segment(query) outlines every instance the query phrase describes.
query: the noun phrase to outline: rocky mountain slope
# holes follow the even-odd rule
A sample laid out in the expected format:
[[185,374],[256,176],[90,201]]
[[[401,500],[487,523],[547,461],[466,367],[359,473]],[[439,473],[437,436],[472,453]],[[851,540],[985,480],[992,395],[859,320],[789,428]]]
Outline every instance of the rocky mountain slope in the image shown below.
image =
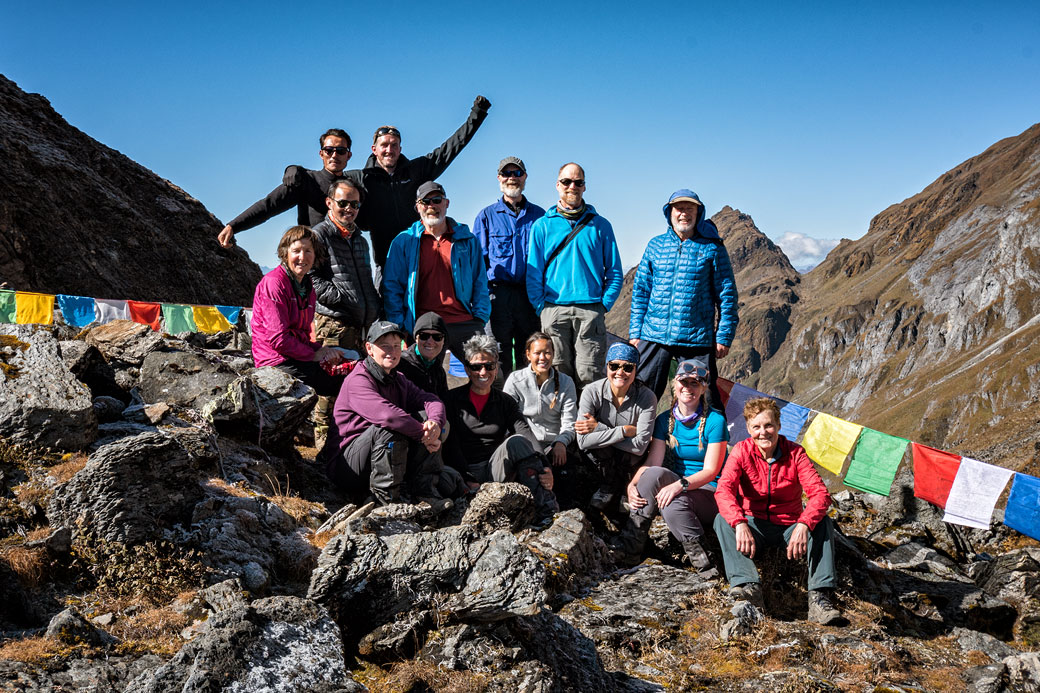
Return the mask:
[[253,290],[261,275],[258,268],[241,249],[222,250],[214,239],[221,224],[204,206],[181,189],[118,152],[94,140],[65,121],[42,95],[25,93],[15,83],[0,75],[0,222],[0,279],[20,290],[81,295],[88,297],[206,304],[251,305]]
[[998,143],[939,177],[920,193],[879,213],[859,241],[843,241],[821,264],[805,275],[790,316],[791,329],[782,345],[749,381],[763,389],[877,428],[937,446],[954,447],[982,429],[990,429],[994,441],[1010,434],[1011,416],[1036,404],[1040,394],[1040,124]]

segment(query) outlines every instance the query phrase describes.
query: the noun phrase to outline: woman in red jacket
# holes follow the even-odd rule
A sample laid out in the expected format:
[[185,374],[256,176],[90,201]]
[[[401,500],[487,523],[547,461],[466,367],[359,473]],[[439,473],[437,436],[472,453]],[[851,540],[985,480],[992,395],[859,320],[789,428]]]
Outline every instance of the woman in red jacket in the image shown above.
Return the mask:
[[[778,406],[772,399],[763,397],[747,401],[743,411],[750,437],[735,446],[728,458],[715,495],[720,514],[715,518],[715,529],[721,545],[731,596],[763,606],[758,572],[752,559],[759,545],[786,545],[788,559],[795,560],[808,556],[809,620],[823,624],[832,624],[842,617],[831,601],[835,578],[833,550],[833,525],[826,513],[831,501],[828,490],[802,447],[779,435],[780,415]],[[806,506],[802,504],[803,491],[809,500]]]

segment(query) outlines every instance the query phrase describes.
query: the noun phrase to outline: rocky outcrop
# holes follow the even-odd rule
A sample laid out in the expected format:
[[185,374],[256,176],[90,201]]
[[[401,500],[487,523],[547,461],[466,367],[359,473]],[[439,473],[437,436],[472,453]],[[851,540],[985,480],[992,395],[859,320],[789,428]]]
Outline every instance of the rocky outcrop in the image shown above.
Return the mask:
[[346,670],[338,628],[322,607],[309,600],[292,597],[272,597],[218,612],[210,618],[202,634],[184,646],[170,662],[151,672],[139,676],[125,689],[129,693],[162,693],[173,690],[198,692],[216,690],[295,693],[299,691],[328,692],[367,690],[353,681]]
[[87,447],[97,435],[97,423],[92,404],[90,390],[74,377],[62,358],[58,341],[47,328],[24,325],[0,325],[0,435],[15,443],[74,450]]
[[[262,274],[242,249],[221,249],[214,238],[222,225],[204,206],[180,188],[68,124],[42,95],[24,93],[15,83],[0,75],[0,157],[4,162],[0,186],[0,275],[16,289],[97,297],[200,304],[251,305],[253,291]],[[79,202],[71,205],[64,201],[73,189]],[[60,224],[56,222],[52,211],[62,209]]]
[[[317,399],[317,394],[308,386],[276,367],[262,367],[233,380],[220,392],[197,398],[196,403],[208,399],[201,406],[202,414],[221,431],[259,441],[263,447],[279,448],[288,443],[309,415]],[[214,381],[223,380],[214,376]]]

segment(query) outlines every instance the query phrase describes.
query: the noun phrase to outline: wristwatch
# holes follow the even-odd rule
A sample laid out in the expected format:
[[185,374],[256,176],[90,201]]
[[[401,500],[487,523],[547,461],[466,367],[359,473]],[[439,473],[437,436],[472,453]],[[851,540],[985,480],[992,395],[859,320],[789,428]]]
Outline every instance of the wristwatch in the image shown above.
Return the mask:
[[688,478],[684,477],[680,477],[679,482],[681,486],[683,491],[687,491],[689,486]]

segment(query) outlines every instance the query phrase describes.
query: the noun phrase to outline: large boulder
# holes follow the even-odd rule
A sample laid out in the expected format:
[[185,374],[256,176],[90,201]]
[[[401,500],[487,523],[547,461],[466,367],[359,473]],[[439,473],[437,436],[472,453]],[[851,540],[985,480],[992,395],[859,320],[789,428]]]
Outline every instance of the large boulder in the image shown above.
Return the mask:
[[164,350],[150,352],[143,359],[140,370],[140,390],[143,400],[148,403],[162,402],[201,410],[206,404],[223,393],[227,386],[239,376],[216,355],[206,352],[198,352],[183,350]]
[[65,527],[87,532],[99,539],[132,544],[161,538],[164,530],[177,524],[190,526],[194,506],[202,498],[203,492],[199,484],[199,458],[191,455],[179,441],[160,432],[150,432],[123,438],[102,447],[90,456],[86,465],[66,483],[56,488],[46,512],[52,526]]
[[552,525],[543,531],[535,534],[525,541],[526,546],[538,556],[546,569],[546,588],[550,595],[562,601],[572,598],[613,566],[609,548],[595,533],[581,510],[573,509],[557,514]]
[[1011,551],[983,564],[975,575],[976,583],[987,592],[1016,606],[1020,613],[1019,621],[1016,625],[1016,636],[1032,647],[1040,646],[1040,548],[1030,547]]
[[116,320],[90,328],[84,332],[83,337],[86,343],[98,349],[109,363],[119,366],[140,367],[148,354],[163,347],[164,343],[162,336],[146,325],[126,320]]
[[294,597],[272,597],[218,612],[208,620],[202,634],[189,642],[166,664],[151,672],[139,676],[125,689],[129,693],[161,693],[176,691],[201,693],[205,691],[267,691],[277,693],[361,691],[366,690],[351,679],[344,661],[339,629],[323,608],[310,600]]
[[538,613],[547,597],[543,588],[545,573],[540,561],[509,532],[501,530],[488,535],[464,524],[433,531],[402,532],[397,526],[390,535],[340,533],[326,545],[313,572],[308,596],[329,608],[351,642],[361,641],[375,655],[390,651],[401,652],[424,639],[426,630],[444,619],[472,622],[490,622]]
[[259,438],[260,444],[265,447],[280,447],[290,441],[310,412],[317,400],[317,395],[311,388],[278,368],[272,367],[263,367],[231,381],[222,393],[215,396],[201,408],[203,413],[222,433],[242,436],[255,441]]
[[86,448],[97,436],[97,424],[89,388],[75,378],[61,357],[59,343],[48,328],[30,325],[1,325],[0,330],[0,435],[14,443],[71,450]]

